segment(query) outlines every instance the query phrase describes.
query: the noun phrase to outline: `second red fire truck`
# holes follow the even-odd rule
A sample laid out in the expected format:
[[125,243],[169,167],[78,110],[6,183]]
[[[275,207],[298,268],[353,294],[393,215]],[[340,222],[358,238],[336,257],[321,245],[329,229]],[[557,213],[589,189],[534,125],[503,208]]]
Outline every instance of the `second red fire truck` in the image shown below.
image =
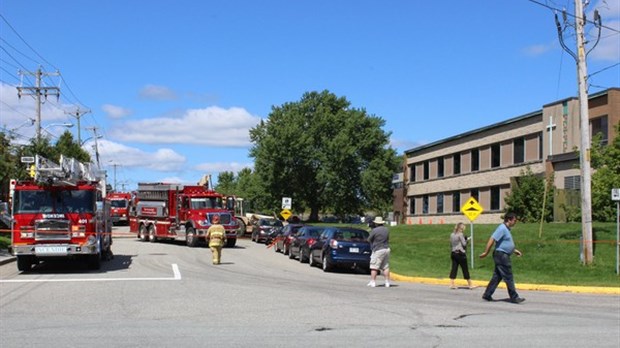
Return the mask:
[[135,199],[131,205],[129,221],[130,232],[136,233],[140,240],[155,242],[160,239],[177,240],[185,241],[188,246],[193,247],[197,246],[200,241],[204,241],[206,231],[210,227],[212,216],[216,214],[220,216],[220,222],[226,230],[227,247],[235,247],[239,226],[234,215],[226,209],[222,195],[202,185],[188,185],[165,183],[139,183]]

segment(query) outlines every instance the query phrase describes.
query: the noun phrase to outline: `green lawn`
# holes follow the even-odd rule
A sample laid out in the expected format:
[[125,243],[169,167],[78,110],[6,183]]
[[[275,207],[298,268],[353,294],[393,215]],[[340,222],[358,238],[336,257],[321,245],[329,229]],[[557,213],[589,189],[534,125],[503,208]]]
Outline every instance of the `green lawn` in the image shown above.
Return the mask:
[[[580,261],[580,251],[581,223],[544,224],[541,237],[539,239],[539,224],[528,224],[518,223],[513,229],[513,236],[518,249],[523,252],[523,257],[512,257],[516,283],[593,286],[605,286],[620,287],[620,279],[616,273],[616,223],[595,223],[593,228],[596,240],[594,262],[592,266],[583,266]],[[391,271],[406,276],[448,278],[451,265],[449,236],[452,230],[453,225],[402,225],[390,227],[391,261]],[[491,277],[494,266],[492,254],[481,260],[478,256],[484,250],[485,244],[497,225],[474,224],[474,268],[471,267],[470,245],[467,249],[472,279],[487,281]],[[468,223],[465,235],[471,235],[470,227]],[[457,278],[463,278],[460,270]]]

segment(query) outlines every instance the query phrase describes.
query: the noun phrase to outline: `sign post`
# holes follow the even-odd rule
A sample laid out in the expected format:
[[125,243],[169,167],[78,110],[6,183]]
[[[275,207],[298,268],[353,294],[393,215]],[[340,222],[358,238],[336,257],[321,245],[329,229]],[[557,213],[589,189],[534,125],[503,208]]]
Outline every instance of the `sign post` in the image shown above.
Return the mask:
[[616,222],[617,228],[616,251],[616,274],[620,274],[620,188],[613,188],[611,192],[611,196],[612,200],[616,202],[617,214]]
[[471,241],[470,246],[471,252],[470,250],[471,256],[471,268],[474,269],[474,228],[473,221],[483,212],[483,208],[477,201],[474,197],[470,197],[470,198],[461,208],[461,212],[466,216],[467,216],[470,221],[471,236],[470,237]]

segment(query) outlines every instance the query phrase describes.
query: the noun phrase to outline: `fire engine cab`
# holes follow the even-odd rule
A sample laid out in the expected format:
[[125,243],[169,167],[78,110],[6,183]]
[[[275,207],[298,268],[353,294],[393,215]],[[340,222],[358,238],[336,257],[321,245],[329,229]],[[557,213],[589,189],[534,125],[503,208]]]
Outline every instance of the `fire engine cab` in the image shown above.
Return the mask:
[[105,172],[101,171],[92,164],[83,164],[74,159],[61,156],[59,165],[37,154],[30,168],[30,180],[14,180],[9,192],[12,198],[11,237],[12,235],[11,252],[17,259],[18,270],[23,272],[28,271],[42,260],[53,258],[69,258],[86,263],[90,269],[100,269],[102,259],[108,259],[112,257],[111,247],[112,243],[110,212],[109,203],[104,200],[106,187]]

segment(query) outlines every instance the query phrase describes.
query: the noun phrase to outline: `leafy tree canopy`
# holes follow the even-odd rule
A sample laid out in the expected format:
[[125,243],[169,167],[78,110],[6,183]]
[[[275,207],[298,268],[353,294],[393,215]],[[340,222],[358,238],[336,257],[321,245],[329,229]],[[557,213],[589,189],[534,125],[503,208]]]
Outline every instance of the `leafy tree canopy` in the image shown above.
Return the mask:
[[250,130],[250,138],[253,144],[249,155],[255,159],[255,174],[265,198],[263,203],[275,209],[280,205],[282,197],[293,197],[293,211],[304,211],[310,208],[310,221],[318,220],[319,211],[328,210],[338,215],[357,214],[366,209],[385,211],[392,203],[391,177],[398,169],[400,161],[394,149],[389,146],[389,133],[382,131],[385,121],[373,115],[368,115],[365,110],[351,107],[350,102],[327,91],[305,93],[300,101],[273,107],[268,119]]
[[553,177],[547,178],[547,183],[545,183],[545,178],[532,172],[529,166],[521,171],[520,175],[513,184],[511,192],[505,199],[506,206],[505,211],[510,211],[516,213],[520,221],[528,223],[540,222],[544,210],[544,221],[549,222],[553,220]]
[[592,185],[591,189],[592,197],[592,216],[593,220],[603,222],[615,221],[616,217],[616,208],[614,202],[610,200],[612,188],[620,188],[620,123],[614,126],[616,136],[611,144],[606,145],[601,141],[602,137],[600,133],[593,137],[591,152],[591,166],[595,170],[592,176]]

